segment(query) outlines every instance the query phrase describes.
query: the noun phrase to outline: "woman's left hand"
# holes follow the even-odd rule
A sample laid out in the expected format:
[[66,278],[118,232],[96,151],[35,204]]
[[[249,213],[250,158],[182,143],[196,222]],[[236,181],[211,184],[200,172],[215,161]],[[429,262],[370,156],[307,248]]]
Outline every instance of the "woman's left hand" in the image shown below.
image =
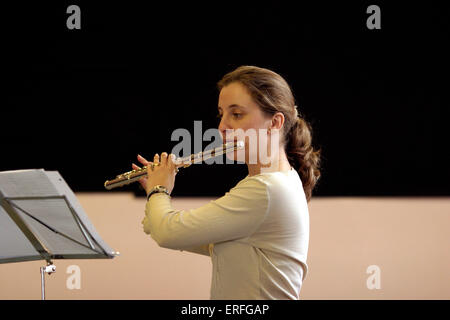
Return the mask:
[[[170,195],[174,187],[177,169],[173,161],[176,157],[172,154],[168,155],[166,152],[162,152],[161,157],[157,154],[155,154],[153,163],[159,163],[159,165],[152,168],[152,162],[148,162],[146,159],[139,155],[137,157],[138,161],[142,164],[147,167],[147,177],[140,180],[142,186],[146,191],[146,195],[155,185],[161,185],[167,188]],[[132,164],[133,169],[139,169],[138,165]]]

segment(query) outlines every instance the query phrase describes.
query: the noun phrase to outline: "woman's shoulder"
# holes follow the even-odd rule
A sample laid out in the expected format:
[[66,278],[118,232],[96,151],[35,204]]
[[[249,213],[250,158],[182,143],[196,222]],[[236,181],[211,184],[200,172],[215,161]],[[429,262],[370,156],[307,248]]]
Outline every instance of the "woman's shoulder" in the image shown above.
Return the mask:
[[262,173],[251,176],[247,176],[239,182],[233,189],[242,190],[259,190],[263,191],[268,194],[276,194],[283,190],[283,194],[290,193],[297,193],[297,191],[303,191],[303,188],[301,180],[296,170],[292,169],[288,171],[282,171],[270,172]]
[[277,200],[282,202],[289,201],[298,201],[305,197],[302,182],[298,173],[295,169],[292,169],[288,171],[282,171],[263,173],[249,177],[253,185],[257,185],[264,186],[267,194],[272,201]]

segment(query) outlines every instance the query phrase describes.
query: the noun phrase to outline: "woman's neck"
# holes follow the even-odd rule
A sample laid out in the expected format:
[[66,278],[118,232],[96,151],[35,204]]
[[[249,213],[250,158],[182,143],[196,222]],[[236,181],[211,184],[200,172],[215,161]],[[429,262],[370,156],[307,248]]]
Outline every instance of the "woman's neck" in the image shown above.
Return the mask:
[[276,156],[272,157],[270,163],[264,165],[260,163],[252,164],[247,163],[249,175],[250,176],[256,175],[262,173],[268,172],[287,171],[291,170],[291,166],[288,160],[284,148],[278,152],[278,157]]

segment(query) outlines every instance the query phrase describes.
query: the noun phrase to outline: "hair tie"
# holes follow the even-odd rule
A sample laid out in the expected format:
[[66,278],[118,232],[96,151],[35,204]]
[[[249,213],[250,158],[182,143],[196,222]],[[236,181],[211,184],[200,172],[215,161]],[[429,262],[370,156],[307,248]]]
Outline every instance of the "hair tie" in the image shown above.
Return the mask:
[[297,111],[297,107],[298,106],[294,105],[294,109],[295,115],[293,121],[293,123],[290,129],[291,131],[295,129],[295,128],[299,126],[299,121],[300,123],[301,119],[299,116],[298,109]]

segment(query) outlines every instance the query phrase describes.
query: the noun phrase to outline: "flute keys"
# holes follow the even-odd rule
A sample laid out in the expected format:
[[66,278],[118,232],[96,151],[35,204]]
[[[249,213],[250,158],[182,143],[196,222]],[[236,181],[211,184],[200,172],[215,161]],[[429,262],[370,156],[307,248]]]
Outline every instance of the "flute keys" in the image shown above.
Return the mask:
[[[200,162],[232,151],[244,148],[244,141],[238,141],[234,143],[232,142],[224,144],[220,147],[215,149],[190,155],[190,156],[182,158],[178,158],[174,161],[177,166],[184,168],[188,167],[194,163]],[[105,181],[105,188],[109,190],[113,188],[125,185],[138,180],[147,175],[147,167],[143,166],[141,169],[135,170],[130,171],[123,174],[118,175],[114,181]],[[151,167],[159,166],[159,163],[150,163]]]

